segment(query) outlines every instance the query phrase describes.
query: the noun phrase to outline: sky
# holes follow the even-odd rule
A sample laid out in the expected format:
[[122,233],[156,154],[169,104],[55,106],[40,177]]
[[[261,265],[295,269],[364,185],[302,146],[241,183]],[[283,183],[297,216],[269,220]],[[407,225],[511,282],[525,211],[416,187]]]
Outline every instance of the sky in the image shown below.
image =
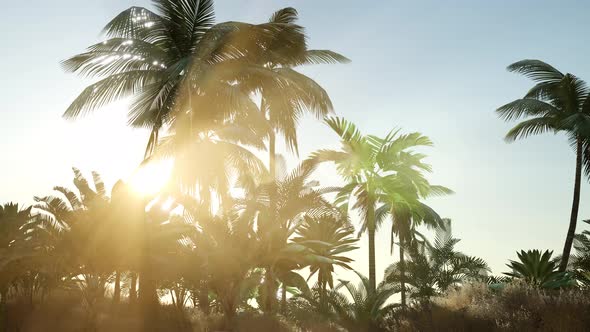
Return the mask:
[[[289,6],[297,8],[308,35],[310,48],[330,49],[344,54],[352,60],[351,64],[307,67],[301,70],[320,83],[330,94],[337,114],[357,124],[364,133],[384,135],[394,127],[407,132],[418,131],[430,137],[436,145],[424,151],[434,169],[430,182],[451,187],[455,195],[428,201],[441,215],[452,219],[454,236],[462,239],[458,246],[465,253],[485,258],[496,275],[506,271],[505,265],[521,249],[550,249],[560,254],[568,225],[573,187],[575,157],[564,135],[546,135],[508,144],[502,138],[512,125],[499,120],[494,112],[496,108],[523,95],[532,84],[527,78],[506,72],[506,66],[521,59],[541,59],[563,71],[590,80],[590,44],[584,42],[583,33],[590,31],[590,22],[587,18],[589,3],[582,1],[430,1],[266,0],[220,0],[216,2],[217,22],[232,20],[254,23],[264,22],[276,10]],[[147,0],[33,0],[20,2],[0,0],[0,50],[0,152],[0,202],[15,201],[31,205],[33,196],[48,195],[54,185],[71,185],[71,167],[75,166],[87,173],[94,170],[102,174],[107,184],[129,177],[142,158],[147,132],[126,127],[126,103],[116,103],[76,121],[66,121],[60,117],[69,104],[90,81],[62,71],[59,62],[101,39],[99,32],[110,18],[132,5],[150,6]],[[302,121],[299,133],[301,159],[316,149],[338,147],[337,136],[318,121],[310,118]],[[377,234],[377,273],[380,278],[385,267],[394,261],[389,252],[389,236],[386,227]],[[362,248],[354,254],[356,270],[367,273],[366,239],[362,237]],[[582,193],[580,219],[590,218],[589,187],[585,180]],[[323,168],[317,175],[323,185],[337,183],[337,175]],[[297,156],[288,156],[290,167],[296,164]]]

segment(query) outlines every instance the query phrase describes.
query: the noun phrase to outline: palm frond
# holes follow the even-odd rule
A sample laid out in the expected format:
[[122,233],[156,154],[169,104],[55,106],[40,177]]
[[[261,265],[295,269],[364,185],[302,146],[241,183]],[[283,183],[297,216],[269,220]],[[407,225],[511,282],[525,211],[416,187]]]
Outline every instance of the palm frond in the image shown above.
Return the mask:
[[564,76],[563,74],[552,66],[542,61],[538,60],[530,59],[526,59],[514,63],[507,67],[508,71],[522,74],[527,77],[539,82],[548,81],[557,81],[561,80]]
[[506,135],[505,140],[511,142],[521,138],[525,138],[532,135],[536,135],[548,132],[555,132],[559,130],[554,120],[550,118],[543,117],[539,117],[523,121],[518,124],[509,131]]

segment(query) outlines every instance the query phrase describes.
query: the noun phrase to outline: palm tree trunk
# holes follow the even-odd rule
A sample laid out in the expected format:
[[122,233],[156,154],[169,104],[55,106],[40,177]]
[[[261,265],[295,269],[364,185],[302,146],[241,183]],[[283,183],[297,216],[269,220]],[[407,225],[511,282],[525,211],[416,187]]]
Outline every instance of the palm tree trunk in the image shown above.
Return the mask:
[[153,278],[151,269],[145,268],[141,271],[139,278],[139,299],[140,309],[146,320],[146,322],[152,322],[156,318],[157,310],[159,303],[157,292],[156,282]]
[[269,135],[269,173],[272,181],[276,180],[276,137],[275,133],[271,129],[271,133]]
[[374,205],[371,201],[368,208],[367,223],[369,247],[369,278],[370,290],[375,293],[376,287],[376,271],[375,234],[375,214]]
[[275,283],[275,278],[271,268],[267,267],[266,269],[265,280],[264,280],[266,291],[265,308],[263,308],[266,314],[271,314],[276,311],[276,306],[277,298],[276,300],[277,289]]
[[0,290],[0,307],[2,307],[2,308],[6,305],[7,301],[7,297],[8,289],[7,287],[2,287]]
[[369,252],[369,278],[370,290],[374,292],[376,289],[376,272],[375,249],[375,230],[372,226],[368,230]]
[[[269,174],[272,185],[269,195],[269,205],[271,220],[269,221],[269,225],[275,225],[279,222],[277,216],[277,201],[276,194],[277,196],[276,183],[276,136],[273,128],[270,129],[269,136]],[[266,304],[268,312],[271,313],[275,310],[276,296],[276,289],[274,283],[275,282],[273,273],[271,272],[272,268],[268,266],[266,276],[267,290],[267,294]],[[261,103],[261,110],[266,117],[267,114],[265,100],[263,96]],[[270,244],[271,240],[272,239],[268,239]]]
[[120,279],[120,271],[118,270],[116,271],[115,272],[115,281],[114,288],[113,301],[116,305],[117,304],[120,302],[120,295],[121,291],[120,284],[121,284]]
[[179,306],[177,305],[177,301],[176,301],[174,293],[172,289],[170,289],[169,292],[172,302],[172,305],[175,307]]
[[402,311],[404,311],[406,307],[406,300],[405,279],[405,266],[404,247],[402,242],[401,244],[401,238],[400,241],[400,247],[399,251],[400,255],[400,275],[401,295],[401,299]]
[[281,312],[283,315],[286,314],[287,304],[287,287],[284,283],[281,289],[282,292],[281,297]]
[[569,226],[563,251],[562,258],[559,269],[562,272],[566,270],[568,263],[576,229],[579,207],[581,183],[583,144],[581,137],[577,137],[576,158],[576,166],[574,188],[574,193]]
[[320,297],[319,301],[320,305],[320,309],[322,312],[323,313],[325,309],[326,287],[326,282],[322,281],[318,281],[320,285]]
[[8,318],[7,311],[7,298],[8,288],[3,286],[0,290],[0,331],[6,331],[7,329]]
[[207,280],[203,280],[203,281],[200,286],[199,293],[199,307],[203,314],[208,315],[210,314],[209,291],[209,289],[208,285]]

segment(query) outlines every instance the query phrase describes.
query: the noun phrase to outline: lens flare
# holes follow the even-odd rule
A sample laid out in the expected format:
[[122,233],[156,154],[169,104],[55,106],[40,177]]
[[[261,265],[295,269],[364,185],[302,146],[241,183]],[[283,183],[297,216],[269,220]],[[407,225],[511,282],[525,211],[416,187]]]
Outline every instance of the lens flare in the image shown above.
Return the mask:
[[148,196],[150,195],[154,195],[161,191],[170,181],[173,164],[173,160],[162,160],[160,161],[154,161],[140,166],[132,175],[129,182],[134,191],[135,191],[139,194]]

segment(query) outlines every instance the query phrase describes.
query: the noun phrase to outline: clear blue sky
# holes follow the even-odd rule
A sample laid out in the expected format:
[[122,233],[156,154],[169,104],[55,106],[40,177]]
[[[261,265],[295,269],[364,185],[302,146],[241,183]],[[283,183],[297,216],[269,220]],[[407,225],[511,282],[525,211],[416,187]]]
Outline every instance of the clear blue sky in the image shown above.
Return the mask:
[[[569,217],[573,184],[574,157],[564,136],[549,135],[507,145],[502,138],[510,126],[496,118],[493,109],[522,95],[531,84],[527,79],[505,72],[506,65],[524,58],[540,58],[563,70],[590,80],[590,45],[584,41],[590,26],[587,1],[374,1],[296,0],[255,1],[219,0],[216,5],[218,21],[233,20],[263,23],[274,10],[287,6],[296,6],[309,35],[311,47],[339,51],[354,60],[348,65],[310,67],[303,70],[323,85],[331,95],[337,114],[355,122],[367,133],[384,134],[393,127],[422,132],[434,140],[436,147],[427,151],[435,170],[431,181],[453,188],[457,194],[429,202],[443,215],[453,219],[455,235],[463,239],[459,247],[466,252],[486,258],[496,274],[505,271],[504,265],[517,249],[548,248],[560,253]],[[98,32],[110,18],[131,5],[149,5],[146,0],[45,1],[33,0],[2,5],[0,28],[2,47],[0,66],[0,109],[2,113],[0,124],[0,202],[15,201],[30,203],[32,196],[48,194],[54,185],[71,183],[70,167],[76,165],[85,171],[98,170],[111,183],[127,176],[142,157],[146,133],[125,128],[125,104],[117,104],[75,123],[63,121],[60,114],[88,81],[61,72],[58,62],[99,39]],[[314,121],[305,120],[300,131],[302,157],[317,148],[337,146],[337,140],[328,129]],[[378,238],[378,274],[390,262],[387,231],[383,229]],[[585,181],[582,195],[580,219],[590,218],[588,187]],[[358,270],[366,271],[364,248],[356,254]],[[334,182],[336,178],[327,172],[318,176],[326,183]]]

